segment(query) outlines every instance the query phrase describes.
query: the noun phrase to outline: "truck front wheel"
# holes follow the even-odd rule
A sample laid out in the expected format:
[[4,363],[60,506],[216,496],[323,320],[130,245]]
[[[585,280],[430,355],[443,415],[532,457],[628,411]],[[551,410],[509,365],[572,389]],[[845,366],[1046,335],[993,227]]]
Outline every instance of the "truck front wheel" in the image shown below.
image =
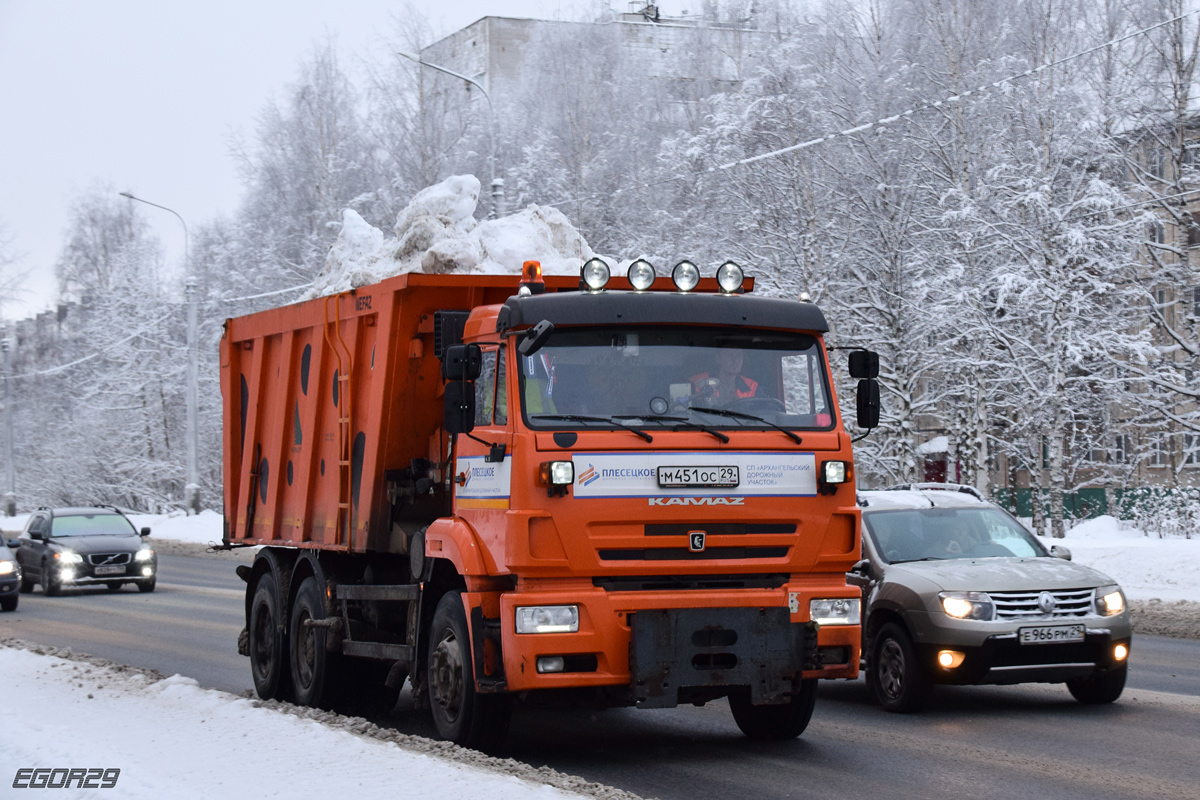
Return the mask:
[[730,705],[734,719],[740,730],[751,739],[778,740],[796,738],[806,729],[814,709],[817,690],[817,679],[806,679],[801,681],[800,691],[789,702],[776,705],[753,705],[748,700],[730,697]]
[[248,631],[248,645],[255,691],[261,699],[288,699],[286,653],[284,646],[283,618],[278,605],[275,577],[267,571],[258,580],[251,602]]
[[446,593],[438,603],[432,623],[428,656],[428,683],[432,716],[440,737],[466,747],[485,750],[498,744],[507,732],[511,716],[511,696],[504,694],[481,694],[476,691],[472,665],[469,631],[460,592]]

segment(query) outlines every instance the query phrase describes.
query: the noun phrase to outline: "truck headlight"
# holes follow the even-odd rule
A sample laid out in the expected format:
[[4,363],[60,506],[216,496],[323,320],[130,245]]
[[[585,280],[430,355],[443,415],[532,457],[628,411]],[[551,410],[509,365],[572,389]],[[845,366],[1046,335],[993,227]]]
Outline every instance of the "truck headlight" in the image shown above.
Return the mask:
[[943,609],[948,615],[957,619],[972,620],[991,620],[995,613],[995,606],[990,596],[983,592],[941,592],[939,598]]
[[135,560],[139,562],[148,561],[153,557],[154,551],[148,547],[138,550],[135,556]]
[[540,467],[540,479],[543,484],[549,486],[564,486],[571,485],[574,481],[574,472],[573,461],[551,461],[542,463]]
[[1125,608],[1125,599],[1122,592],[1118,586],[1112,585],[1095,589],[1095,604],[1097,612],[1102,616],[1113,616],[1121,613]]
[[65,550],[60,553],[55,553],[55,558],[64,564],[73,564],[82,563],[83,557],[79,554],[69,550]]
[[815,598],[810,600],[810,619],[820,625],[855,625],[860,623],[860,600],[856,598]]
[[567,605],[565,606],[540,606],[516,608],[516,632],[520,634],[577,632],[579,628],[579,614],[577,605]]
[[826,484],[841,484],[847,482],[848,471],[848,466],[847,462],[841,461],[825,461],[822,465],[821,481]]

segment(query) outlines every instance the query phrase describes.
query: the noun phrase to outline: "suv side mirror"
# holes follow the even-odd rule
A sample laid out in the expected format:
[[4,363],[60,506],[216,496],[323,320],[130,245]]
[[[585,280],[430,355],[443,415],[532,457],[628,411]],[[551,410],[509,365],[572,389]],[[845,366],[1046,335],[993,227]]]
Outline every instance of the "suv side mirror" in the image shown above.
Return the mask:
[[140,528],[140,536],[145,537],[149,536],[151,533],[151,528],[147,527]]
[[1069,549],[1063,546],[1057,545],[1053,545],[1050,549],[1051,555],[1054,557],[1069,561],[1072,560],[1072,555]]
[[5,544],[10,548],[18,548],[20,545],[20,539],[8,539]]
[[873,378],[859,380],[857,391],[857,423],[860,428],[871,429],[878,426],[880,415],[880,396],[878,382]]
[[40,531],[30,531],[28,534],[29,538],[33,540],[44,540],[45,538],[44,534]]
[[871,567],[871,560],[864,558],[855,563],[846,574],[846,580],[847,584],[861,588],[867,588],[871,583],[870,573]]

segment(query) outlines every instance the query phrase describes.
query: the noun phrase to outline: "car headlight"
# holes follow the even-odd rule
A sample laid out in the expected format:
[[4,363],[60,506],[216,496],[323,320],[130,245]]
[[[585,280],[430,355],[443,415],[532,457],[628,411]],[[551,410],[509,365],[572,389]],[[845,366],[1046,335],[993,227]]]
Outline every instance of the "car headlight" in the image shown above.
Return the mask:
[[0,575],[5,575],[13,573],[15,569],[14,561],[0,561]]
[[556,633],[577,632],[579,628],[579,614],[577,605],[567,605],[565,606],[540,606],[516,608],[516,632],[520,634],[533,633]]
[[69,550],[65,550],[60,553],[55,554],[55,558],[64,564],[75,564],[83,562],[83,557],[79,554]]
[[1126,606],[1125,599],[1121,590],[1117,585],[1096,588],[1095,595],[1095,604],[1097,612],[1102,616],[1114,616],[1124,611]]
[[948,615],[958,619],[971,620],[992,620],[995,614],[995,606],[989,595],[983,592],[941,592],[939,598],[943,609]]
[[135,556],[135,560],[139,562],[148,561],[153,557],[154,551],[148,547],[138,550]]
[[860,623],[860,600],[856,598],[815,598],[810,601],[810,619],[820,625],[855,625]]

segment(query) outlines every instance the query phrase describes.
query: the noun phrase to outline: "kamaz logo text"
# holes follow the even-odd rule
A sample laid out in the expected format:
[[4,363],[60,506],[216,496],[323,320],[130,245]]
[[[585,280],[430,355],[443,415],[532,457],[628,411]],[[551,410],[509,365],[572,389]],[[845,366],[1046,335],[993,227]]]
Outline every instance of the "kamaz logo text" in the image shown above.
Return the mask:
[[744,506],[745,497],[657,497],[649,499],[649,506],[655,506]]

